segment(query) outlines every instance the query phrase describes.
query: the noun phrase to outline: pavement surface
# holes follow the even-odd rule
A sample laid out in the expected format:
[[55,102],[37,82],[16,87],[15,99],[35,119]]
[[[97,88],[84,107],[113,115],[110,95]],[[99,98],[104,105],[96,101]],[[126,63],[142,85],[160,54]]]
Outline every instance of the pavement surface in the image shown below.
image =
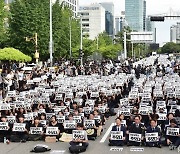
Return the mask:
[[[104,130],[101,136],[99,137],[94,141],[89,141],[89,146],[86,152],[83,153],[88,154],[120,154],[118,153],[125,154],[129,154],[133,153],[138,154],[177,154],[178,152],[178,150],[177,149],[172,151],[167,147],[158,148],[138,147],[126,147],[128,146],[120,147],[112,147],[108,146],[108,140],[109,134],[107,133],[111,126],[113,125],[115,117],[111,117],[106,123],[105,127],[104,125]],[[30,152],[36,144],[43,144],[49,146],[51,149],[51,151],[47,152],[43,152],[46,154],[62,154],[64,153],[53,153],[53,150],[61,150],[65,151],[64,154],[70,154],[69,153],[69,149],[68,151],[69,145],[68,143],[60,142],[52,143],[48,143],[41,141],[35,141],[37,142],[29,141],[31,142],[21,143],[12,143],[12,142],[9,144],[0,143],[0,154],[33,154]],[[130,151],[131,149],[132,148],[144,148],[144,150],[143,151],[135,152]],[[115,150],[120,150],[116,148],[123,148],[123,150],[121,151],[117,151]],[[113,148],[114,148],[113,151],[111,151],[109,150]]]

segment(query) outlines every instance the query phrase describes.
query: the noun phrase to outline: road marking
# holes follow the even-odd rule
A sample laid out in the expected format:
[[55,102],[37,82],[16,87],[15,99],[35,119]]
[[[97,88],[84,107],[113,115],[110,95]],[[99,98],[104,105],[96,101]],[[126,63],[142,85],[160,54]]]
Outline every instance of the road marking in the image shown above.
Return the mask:
[[103,143],[105,141],[109,134],[112,128],[113,125],[114,127],[115,123],[112,123],[102,138],[100,142],[101,143]]

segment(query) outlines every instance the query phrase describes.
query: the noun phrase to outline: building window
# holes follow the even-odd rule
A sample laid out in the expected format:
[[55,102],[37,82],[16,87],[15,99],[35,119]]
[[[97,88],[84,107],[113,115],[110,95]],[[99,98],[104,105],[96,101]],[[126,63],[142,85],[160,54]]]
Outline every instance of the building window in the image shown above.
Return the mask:
[[82,21],[89,21],[89,19],[82,19]]
[[89,24],[87,23],[81,25],[84,27],[89,27]]

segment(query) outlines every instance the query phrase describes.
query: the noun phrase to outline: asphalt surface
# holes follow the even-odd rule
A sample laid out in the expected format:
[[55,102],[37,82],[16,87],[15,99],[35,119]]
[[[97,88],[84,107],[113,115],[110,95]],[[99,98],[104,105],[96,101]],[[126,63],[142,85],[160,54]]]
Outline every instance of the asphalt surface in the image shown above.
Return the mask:
[[[105,127],[104,125],[104,130],[101,136],[99,137],[94,141],[89,141],[89,146],[86,152],[83,153],[88,154],[120,154],[118,153],[124,154],[128,154],[132,153],[143,154],[177,154],[178,152],[178,150],[177,149],[172,151],[168,149],[168,147],[157,148],[153,148],[143,147],[142,148],[144,148],[144,151],[134,152],[130,152],[131,148],[140,148],[142,147],[130,147],[124,146],[122,151],[110,151],[111,148],[120,148],[118,147],[112,147],[108,146],[108,138],[103,142],[102,143],[102,139],[104,135],[108,129],[110,125],[114,122],[115,117],[111,117],[106,123]],[[51,149],[51,151],[47,152],[44,153],[47,154],[62,154],[64,153],[53,153],[53,150],[61,150],[65,151],[64,154],[70,154],[69,153],[69,149],[68,151],[69,145],[68,143],[60,142],[52,143],[48,143],[41,141],[35,141],[37,142],[29,141],[31,142],[21,143],[12,143],[12,142],[9,144],[0,143],[0,154],[33,154],[30,152],[36,144],[41,144],[48,145]],[[114,149],[117,150],[119,149]]]

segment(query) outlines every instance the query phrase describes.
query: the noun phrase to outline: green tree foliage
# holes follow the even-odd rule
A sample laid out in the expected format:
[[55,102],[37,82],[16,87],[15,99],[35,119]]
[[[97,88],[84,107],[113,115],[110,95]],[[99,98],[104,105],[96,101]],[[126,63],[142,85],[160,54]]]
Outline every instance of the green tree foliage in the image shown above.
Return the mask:
[[[9,23],[10,45],[16,48],[33,57],[35,50],[35,41],[26,42],[24,37],[28,37],[32,38],[37,31],[38,37],[38,51],[42,60],[45,60],[49,58],[49,25],[50,20],[49,19],[50,15],[49,0],[15,0],[10,7],[11,17]],[[68,20],[71,15],[70,11],[66,8],[62,8],[58,0],[53,6],[53,31],[54,53],[54,57],[57,58],[63,57],[65,55],[69,52],[69,20]],[[72,36],[74,36],[72,45],[75,46],[79,40],[78,35],[77,36],[78,30],[72,29]],[[78,29],[77,23],[74,19],[72,22],[72,27]]]
[[170,43],[166,43],[161,49],[160,53],[180,53],[180,44],[172,43],[174,42],[168,42]]
[[0,49],[0,60],[3,61],[7,60],[10,61],[27,62],[28,62],[32,60],[32,59],[31,57],[24,54],[18,50],[13,48],[3,48],[5,49]]
[[7,13],[6,9],[7,9],[5,6],[4,0],[0,0],[0,47],[1,49],[4,45],[7,38],[6,31],[5,22],[6,16],[7,18]]

